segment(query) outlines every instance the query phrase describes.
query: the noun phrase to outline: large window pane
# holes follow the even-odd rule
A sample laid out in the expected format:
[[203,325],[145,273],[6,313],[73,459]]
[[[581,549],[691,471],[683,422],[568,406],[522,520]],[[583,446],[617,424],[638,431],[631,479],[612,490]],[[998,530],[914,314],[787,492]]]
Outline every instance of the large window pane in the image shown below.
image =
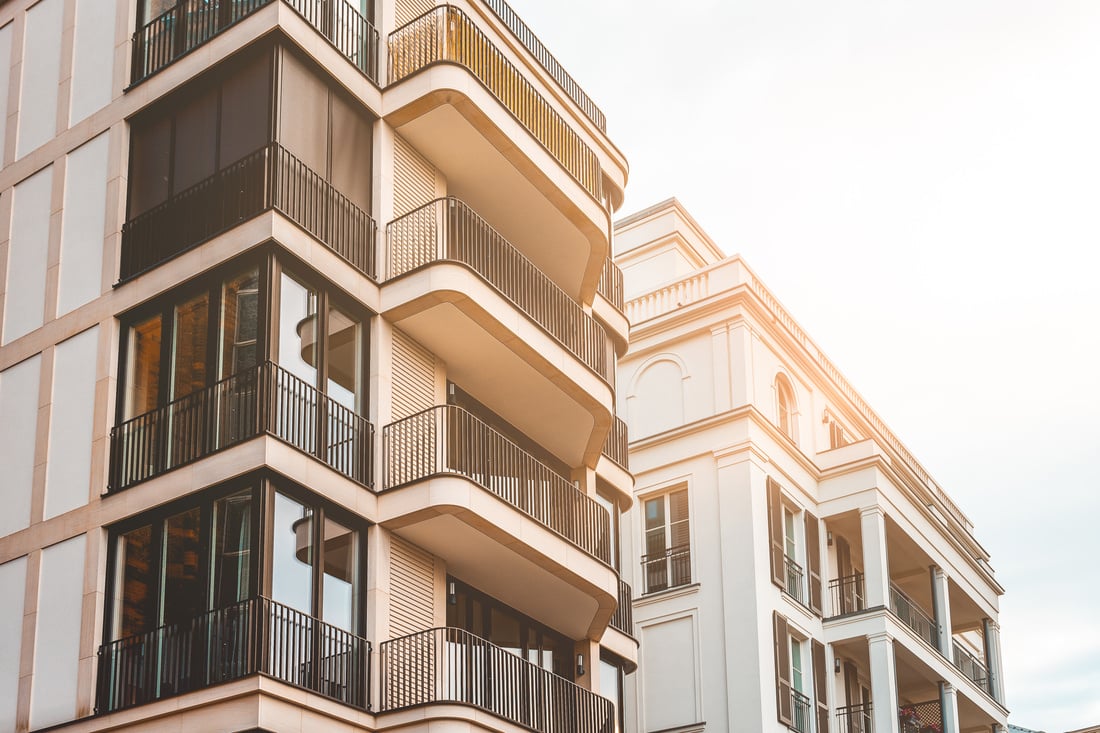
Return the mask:
[[171,145],[171,118],[164,118],[150,123],[136,124],[133,129],[131,144],[131,173],[129,207],[129,217],[134,217],[168,199]]
[[124,417],[128,419],[155,409],[158,403],[162,333],[161,317],[158,315],[135,324],[129,330],[127,347],[128,355],[128,369],[126,377],[126,387]]
[[162,594],[161,609],[162,623],[167,625],[187,622],[203,611],[204,594],[202,584],[200,559],[202,551],[200,532],[201,513],[197,507],[169,518],[165,521],[162,554]]
[[281,55],[282,61],[281,88],[279,104],[279,142],[310,169],[322,176],[327,176],[329,109],[329,91],[325,84],[317,77],[292,53],[284,50]]
[[269,54],[262,54],[227,79],[222,89],[222,101],[220,159],[223,168],[233,163],[265,145],[270,139],[270,73],[271,63]]
[[360,403],[361,387],[361,370],[360,357],[362,351],[360,337],[360,323],[341,311],[330,307],[328,313],[326,358],[328,373],[327,390],[328,396],[349,409],[357,412]]
[[317,371],[317,293],[283,273],[280,280],[279,333],[278,361],[280,366],[312,386],[318,386]]
[[154,628],[155,600],[155,588],[154,583],[155,561],[152,544],[152,526],[146,525],[120,536],[118,540],[117,556],[121,589],[115,625],[115,638],[123,638],[147,632]]
[[350,632],[356,632],[357,566],[357,536],[355,532],[330,519],[326,519],[324,524],[323,543],[323,561],[324,565],[323,586],[323,611],[322,620]]
[[257,347],[259,292],[259,278],[257,270],[253,269],[229,280],[223,285],[222,302],[222,317],[220,325],[220,378],[224,378],[255,365],[258,357]]
[[312,612],[313,554],[312,510],[298,502],[280,493],[276,493],[271,547],[272,551],[272,594],[273,600],[308,614]]
[[247,490],[218,500],[213,506],[213,537],[211,599],[212,608],[222,608],[243,601],[250,595],[251,575],[252,490]]
[[346,196],[361,209],[369,212],[371,205],[371,187],[372,125],[370,120],[362,111],[338,94],[332,94],[332,138],[339,145],[339,152],[332,155],[332,169],[331,182],[336,189]]
[[216,135],[218,116],[218,89],[210,89],[195,99],[189,100],[180,111],[176,120],[173,184],[173,193],[179,193],[214,174],[216,165]]
[[206,385],[206,370],[208,350],[209,294],[204,292],[175,307],[174,315],[174,327],[172,348],[173,372],[170,400],[174,400],[198,390],[203,389]]

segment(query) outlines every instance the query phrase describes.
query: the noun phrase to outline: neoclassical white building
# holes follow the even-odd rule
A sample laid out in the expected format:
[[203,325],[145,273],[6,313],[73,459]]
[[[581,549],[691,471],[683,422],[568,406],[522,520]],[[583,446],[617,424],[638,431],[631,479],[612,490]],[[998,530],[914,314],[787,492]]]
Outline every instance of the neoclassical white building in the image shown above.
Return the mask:
[[640,731],[797,731],[801,733],[961,733],[1002,730],[1007,724],[998,633],[998,597],[1003,593],[970,521],[739,256],[726,257],[674,199],[618,221],[616,261],[624,271],[631,346],[619,365],[619,412],[628,421],[636,508],[623,518],[623,568],[635,588],[634,629],[641,646],[639,671],[627,681],[628,728]]

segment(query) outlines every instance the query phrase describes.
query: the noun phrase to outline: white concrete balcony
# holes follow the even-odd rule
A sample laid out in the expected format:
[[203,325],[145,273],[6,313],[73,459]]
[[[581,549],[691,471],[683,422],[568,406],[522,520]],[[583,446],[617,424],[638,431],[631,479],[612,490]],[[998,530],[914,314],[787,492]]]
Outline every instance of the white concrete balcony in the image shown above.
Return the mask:
[[596,467],[611,425],[611,379],[613,364],[611,347],[603,328],[534,264],[460,200],[441,198],[387,225],[387,279],[381,290],[381,309],[386,318],[426,347],[447,364],[448,378],[462,385],[471,395],[569,465]]
[[496,29],[487,17],[458,5],[440,5],[391,33],[388,39],[388,84],[384,98],[384,119],[415,147],[447,178],[448,191],[472,205],[566,291],[583,303],[592,302],[609,251],[608,199],[619,200],[625,180],[626,162],[582,114],[573,115],[553,98],[550,85],[539,79],[538,67],[506,31]]

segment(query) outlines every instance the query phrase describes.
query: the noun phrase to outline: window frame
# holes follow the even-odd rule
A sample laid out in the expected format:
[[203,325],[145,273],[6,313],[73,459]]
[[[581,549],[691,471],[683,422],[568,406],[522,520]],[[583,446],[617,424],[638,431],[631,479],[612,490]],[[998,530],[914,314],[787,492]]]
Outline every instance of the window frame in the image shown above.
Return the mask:
[[785,436],[797,443],[798,439],[798,418],[799,414],[797,396],[792,381],[784,372],[780,371],[776,375],[773,381],[773,388],[775,396],[775,425]]
[[[691,504],[692,496],[689,485],[684,482],[677,482],[652,492],[642,495],[638,499],[642,507],[639,548],[645,551],[639,553],[643,559],[650,554],[648,547],[647,508],[650,501],[663,501],[663,552],[667,553],[663,560],[665,581],[663,587],[656,589],[650,589],[650,566],[655,560],[642,560],[641,565],[643,595],[649,595],[692,585],[696,576],[694,565],[695,560],[692,549],[695,545],[693,513]],[[673,579],[679,577],[674,570],[674,558],[668,552],[685,544],[671,546],[673,525],[671,509],[671,497],[681,492],[685,493],[686,516],[677,522],[687,522],[687,549],[686,578],[681,582],[672,583]]]

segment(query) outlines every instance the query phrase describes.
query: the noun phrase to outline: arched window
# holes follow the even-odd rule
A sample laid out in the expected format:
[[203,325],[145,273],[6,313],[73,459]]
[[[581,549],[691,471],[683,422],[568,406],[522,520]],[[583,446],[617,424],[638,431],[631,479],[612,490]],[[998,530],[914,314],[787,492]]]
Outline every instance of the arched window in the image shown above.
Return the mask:
[[792,439],[796,439],[795,424],[795,418],[797,413],[794,392],[790,383],[786,376],[782,374],[778,374],[775,379],[775,384],[777,425],[783,433]]

